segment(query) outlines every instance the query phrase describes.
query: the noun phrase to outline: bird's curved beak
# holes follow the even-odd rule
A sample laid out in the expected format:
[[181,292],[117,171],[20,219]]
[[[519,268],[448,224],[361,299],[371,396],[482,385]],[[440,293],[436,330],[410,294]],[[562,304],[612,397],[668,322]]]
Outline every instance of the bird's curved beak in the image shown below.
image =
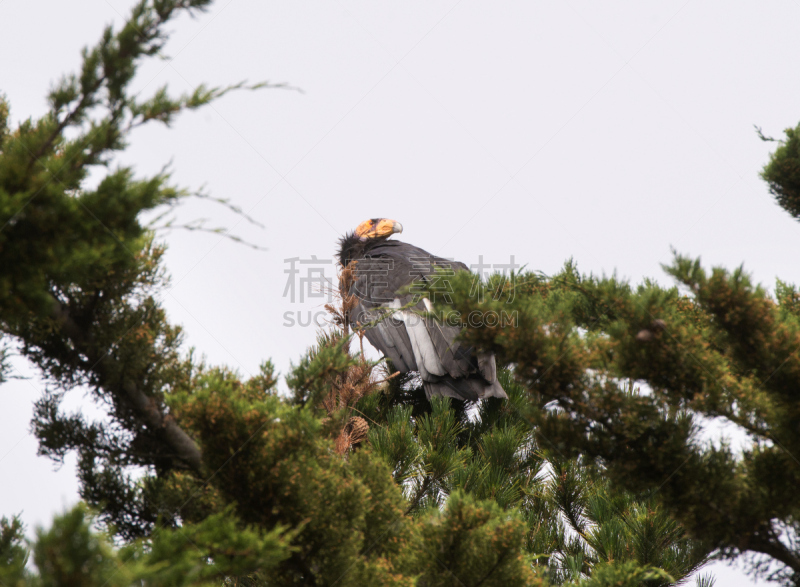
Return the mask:
[[378,220],[368,220],[361,223],[356,229],[355,234],[360,240],[364,241],[371,238],[387,238],[393,234],[402,232],[403,228],[400,223],[388,218],[382,218]]

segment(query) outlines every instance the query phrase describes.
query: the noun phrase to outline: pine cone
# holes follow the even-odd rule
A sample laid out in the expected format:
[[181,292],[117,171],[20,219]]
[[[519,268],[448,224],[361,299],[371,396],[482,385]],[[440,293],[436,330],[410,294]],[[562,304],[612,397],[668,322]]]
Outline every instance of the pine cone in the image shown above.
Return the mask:
[[369,425],[365,419],[360,417],[351,417],[343,430],[349,437],[351,446],[361,443],[362,441],[366,439],[369,429]]

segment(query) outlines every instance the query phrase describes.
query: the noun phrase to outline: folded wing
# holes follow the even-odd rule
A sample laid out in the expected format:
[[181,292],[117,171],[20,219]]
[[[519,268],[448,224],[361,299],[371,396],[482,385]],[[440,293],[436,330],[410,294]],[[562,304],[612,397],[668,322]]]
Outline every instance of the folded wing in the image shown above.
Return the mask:
[[487,397],[507,397],[498,380],[494,354],[478,352],[456,340],[460,328],[443,323],[425,314],[433,308],[427,298],[412,294],[398,295],[399,291],[415,282],[421,285],[440,278],[434,267],[456,270],[468,270],[464,264],[433,256],[419,248],[397,241],[386,241],[368,251],[369,255],[357,262],[355,269],[355,280],[350,291],[359,301],[351,316],[351,323],[365,328],[365,335],[371,344],[384,354],[400,372],[416,371],[420,373],[427,397],[446,396],[473,401]]

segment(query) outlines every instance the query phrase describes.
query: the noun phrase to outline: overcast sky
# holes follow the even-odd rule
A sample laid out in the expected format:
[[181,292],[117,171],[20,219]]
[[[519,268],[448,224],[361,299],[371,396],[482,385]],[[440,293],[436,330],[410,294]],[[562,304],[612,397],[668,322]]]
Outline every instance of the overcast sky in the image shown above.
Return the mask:
[[[403,240],[466,263],[519,264],[551,274],[572,256],[582,271],[671,283],[659,265],[671,261],[670,247],[702,258],[705,265],[743,266],[770,289],[778,277],[799,284],[800,226],[776,205],[758,175],[774,145],[757,139],[754,124],[773,137],[800,121],[797,25],[800,11],[798,1],[751,2],[687,0],[652,2],[529,1],[480,3],[474,0],[283,2],[219,0],[206,15],[174,21],[166,59],[144,65],[134,84],[144,97],[166,83],[177,94],[200,84],[223,85],[243,80],[285,82],[303,91],[267,90],[231,94],[203,110],[181,116],[172,129],[154,126],[137,131],[118,163],[134,166],[139,175],[152,174],[171,161],[177,183],[229,199],[266,227],[261,229],[213,204],[190,200],[178,213],[183,222],[203,217],[268,250],[259,252],[216,236],[178,231],[161,234],[169,249],[165,263],[174,279],[163,300],[173,321],[185,327],[187,343],[213,363],[229,365],[247,376],[269,357],[283,374],[314,339],[314,326],[301,327],[321,311],[324,298],[300,296],[301,278],[334,275],[333,257],[338,237],[368,217],[390,217],[404,224]],[[45,92],[60,74],[79,68],[81,47],[96,42],[105,24],[121,22],[133,3],[126,0],[53,2],[0,0],[0,88],[10,100],[13,122],[45,113]],[[28,434],[31,406],[44,384],[36,378],[3,385],[0,418],[0,515],[21,512],[31,527],[77,501],[73,460],[56,472],[50,462],[36,456],[36,440]],[[752,585],[729,568],[714,566],[720,585]],[[22,360],[16,362],[20,374],[32,373]]]

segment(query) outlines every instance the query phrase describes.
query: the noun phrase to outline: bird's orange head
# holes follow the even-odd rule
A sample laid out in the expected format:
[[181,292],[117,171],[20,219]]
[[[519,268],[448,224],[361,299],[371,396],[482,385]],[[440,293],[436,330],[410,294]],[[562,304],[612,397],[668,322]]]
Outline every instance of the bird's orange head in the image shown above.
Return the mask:
[[355,235],[362,241],[375,238],[387,238],[395,233],[401,233],[403,228],[400,223],[390,219],[382,218],[375,218],[362,222],[355,230]]

